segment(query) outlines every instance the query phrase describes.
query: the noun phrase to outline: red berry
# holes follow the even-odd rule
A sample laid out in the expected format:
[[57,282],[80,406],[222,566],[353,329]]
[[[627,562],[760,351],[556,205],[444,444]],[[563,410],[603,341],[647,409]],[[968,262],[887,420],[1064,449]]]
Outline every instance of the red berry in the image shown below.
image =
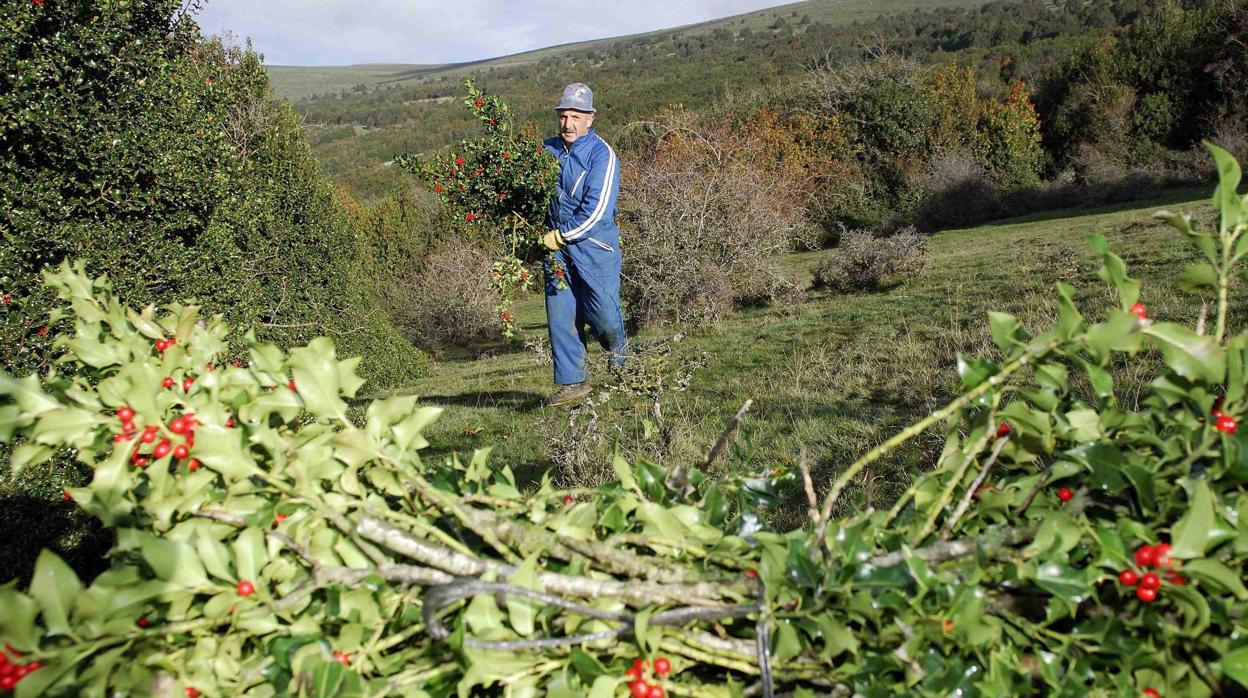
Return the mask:
[[954,626],[954,622],[949,619],[943,620],[943,627],[945,632],[948,633],[952,631]]
[[460,167],[462,167],[465,163],[464,159],[461,157],[457,157],[455,161],[455,164]]
[[150,624],[149,620],[145,617],[141,617],[136,621],[136,625],[140,628],[148,628]]
[[5,691],[12,691],[15,687],[18,679],[15,675],[10,674],[6,675],[0,676],[0,690]]
[[1010,435],[1013,430],[1008,422],[1002,421],[997,429],[996,436],[998,438],[1003,438]]
[[1180,575],[1173,575],[1169,577],[1168,581],[1173,584],[1177,586],[1182,586],[1186,585],[1188,580],[1184,577]]
[[122,432],[128,435],[136,431],[136,427],[134,423],[130,421],[122,422]]
[[133,463],[137,468],[142,468],[146,467],[149,463],[149,459],[145,456],[137,456],[133,459]]
[[1150,687],[1143,690],[1143,696],[1146,698],[1160,698],[1160,693],[1155,689]]
[[12,300],[12,293],[5,293],[0,299],[0,304],[7,305],[11,304]]
[[440,193],[444,190],[441,184],[438,184],[433,187],[433,191],[436,193]]
[[505,151],[501,152],[502,158],[506,160],[510,158],[510,156],[509,152]]
[[635,667],[629,669],[625,672],[624,676],[626,680],[630,684],[637,681],[641,679],[640,671]]
[[130,438],[125,434],[116,434],[112,439],[114,443],[121,443],[128,440]]
[[287,387],[293,392],[298,392],[295,381],[292,379],[288,382]]
[[1156,599],[1157,595],[1157,590],[1152,588],[1147,588],[1142,585],[1136,587],[1136,595],[1139,600],[1146,603],[1150,603]]
[[476,215],[472,213],[468,213],[465,217],[466,221],[472,222],[476,219]]
[[1147,312],[1146,307],[1143,303],[1137,302],[1130,307],[1129,312],[1134,315],[1135,315],[1140,319],[1147,319]]
[[563,498],[564,505],[570,505],[575,502],[575,498],[570,495],[565,495]]
[[239,596],[246,597],[252,595],[255,591],[254,585],[248,581],[240,581],[237,585],[236,590]]
[[650,686],[648,691],[647,698],[665,698],[665,690],[660,686]]
[[1159,567],[1164,568],[1170,568],[1174,567],[1174,561],[1170,554],[1171,550],[1171,545],[1166,543],[1161,543],[1154,547],[1155,564]]
[[1126,586],[1135,586],[1139,580],[1138,574],[1132,570],[1125,570],[1120,573],[1119,578],[1120,583]]
[[133,409],[127,406],[123,406],[116,411],[116,415],[123,423],[132,421],[135,415],[135,413]]
[[201,695],[199,690],[193,687],[187,687],[184,691],[185,696],[188,698],[197,698]]
[[758,573],[755,568],[749,568],[745,570],[745,575],[749,578],[758,578]]
[[1136,550],[1134,557],[1137,565],[1144,568],[1155,566],[1157,558],[1155,549],[1150,545],[1144,545]]
[[172,451],[174,458],[179,460],[187,458],[189,455],[189,450],[186,445],[178,444]]
[[196,459],[192,459],[188,465],[188,470],[192,472],[196,471],[200,466],[200,462]]
[[484,104],[483,100],[479,99],[477,99],[474,104],[475,104],[476,108],[481,108],[485,105]]
[[1161,585],[1160,577],[1156,573],[1148,572],[1141,576],[1138,584],[1139,588],[1151,589],[1155,591],[1159,589]]
[[49,332],[49,328],[46,326],[40,326],[36,331],[37,336],[46,336]]
[[140,436],[140,440],[144,443],[153,443],[156,439],[157,435],[155,431],[145,430],[143,434]]
[[154,342],[154,347],[158,352],[162,352],[166,351],[169,345],[167,341],[163,339],[159,339]]
[[182,434],[186,432],[188,425],[185,419],[181,417],[173,419],[169,426],[169,430],[175,434]]
[[189,392],[193,384],[193,378],[187,377],[182,380],[181,386],[184,392]]
[[1068,488],[1062,488],[1058,490],[1058,498],[1063,502],[1069,502],[1073,498],[1074,494],[1072,490]]
[[1235,418],[1225,414],[1222,414],[1216,417],[1215,424],[1215,428],[1217,431],[1231,435],[1235,434],[1237,427],[1237,421]]
[[637,680],[629,684],[630,691],[633,698],[648,698],[650,686],[644,680]]
[[225,425],[227,428],[231,428],[235,426],[235,421],[233,417],[227,419]]
[[175,380],[171,377],[167,377],[162,380],[162,387],[168,389],[172,388],[175,384]]
[[170,453],[172,449],[170,441],[166,439],[162,439],[154,448],[152,454],[154,458],[159,459],[164,457]]
[[68,491],[64,491],[62,494],[62,500],[64,501],[68,501],[72,500],[72,496],[71,495]]
[[350,656],[348,653],[340,651],[334,651],[333,654],[333,658],[337,661],[344,666],[349,665],[350,661]]
[[275,518],[272,524],[272,528],[277,528],[281,522],[287,518],[287,514],[276,513]]
[[671,666],[670,661],[664,657],[658,657],[654,662],[654,669],[657,674],[661,675],[665,675],[670,672]]
[[491,119],[488,120],[488,124],[492,126],[495,125],[496,125],[496,120],[491,118]]

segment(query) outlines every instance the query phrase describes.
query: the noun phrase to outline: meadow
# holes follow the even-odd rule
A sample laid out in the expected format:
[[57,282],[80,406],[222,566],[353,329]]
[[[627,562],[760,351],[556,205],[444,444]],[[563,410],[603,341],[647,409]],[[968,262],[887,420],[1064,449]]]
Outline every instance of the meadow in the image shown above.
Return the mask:
[[[928,265],[922,274],[881,292],[845,294],[805,293],[797,303],[745,309],[726,322],[686,334],[672,345],[677,356],[706,358],[686,391],[670,393],[665,400],[666,439],[647,429],[648,401],[614,396],[594,407],[600,423],[610,425],[591,471],[607,474],[615,446],[627,457],[649,456],[670,463],[699,464],[743,402],[754,400],[731,448],[715,462],[713,470],[794,468],[805,450],[817,483],[823,483],[877,443],[958,394],[957,357],[994,354],[985,313],[991,309],[1015,314],[1034,332],[1049,326],[1055,316],[1052,287],[1059,279],[1078,287],[1080,308],[1091,317],[1103,315],[1112,302],[1107,286],[1095,276],[1099,258],[1086,243],[1086,236],[1102,233],[1144,283],[1143,298],[1156,317],[1193,324],[1201,303],[1176,286],[1177,270],[1196,259],[1181,236],[1151,217],[1159,209],[1179,209],[1210,219],[1207,188],[1190,188],[1127,204],[1035,214],[968,229],[944,231],[930,237]],[[515,343],[485,343],[442,355],[433,374],[409,387],[424,403],[444,407],[447,413],[429,431],[434,447],[426,459],[492,446],[494,463],[510,465],[521,479],[533,483],[551,466],[552,451],[567,448],[578,438],[567,427],[570,417],[584,428],[585,415],[543,406],[543,396],[551,389],[550,366],[523,342],[545,337],[545,313],[540,296],[519,305],[520,335]],[[939,453],[944,435],[932,432],[878,463],[856,483],[868,505],[888,505]],[[796,281],[804,286],[826,251],[791,254],[785,263]],[[804,513],[800,492],[794,490],[773,517],[781,528],[799,524]],[[590,349],[599,384],[611,381],[596,347]],[[639,341],[670,340],[676,331],[659,329],[642,332]],[[1127,379],[1156,361],[1141,355],[1139,365],[1118,367]]]

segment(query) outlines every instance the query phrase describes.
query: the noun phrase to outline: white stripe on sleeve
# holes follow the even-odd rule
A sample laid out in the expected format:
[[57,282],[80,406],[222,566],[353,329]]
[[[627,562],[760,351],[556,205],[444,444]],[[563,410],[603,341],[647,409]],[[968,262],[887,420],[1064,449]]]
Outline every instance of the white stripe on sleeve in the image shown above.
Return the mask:
[[586,220],[575,228],[562,234],[564,240],[571,240],[580,238],[590,229],[601,220],[606,210],[608,202],[611,196],[611,191],[614,181],[616,166],[616,156],[612,148],[603,141],[608,148],[609,156],[606,173],[600,194],[599,200],[594,210]]

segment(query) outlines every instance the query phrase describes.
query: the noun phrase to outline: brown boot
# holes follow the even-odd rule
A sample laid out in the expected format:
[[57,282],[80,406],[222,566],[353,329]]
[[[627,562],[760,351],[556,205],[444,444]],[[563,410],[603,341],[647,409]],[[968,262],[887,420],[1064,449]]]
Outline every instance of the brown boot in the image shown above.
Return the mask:
[[553,407],[575,401],[587,396],[592,392],[592,388],[588,382],[580,382],[582,383],[564,385],[547,399],[546,404]]

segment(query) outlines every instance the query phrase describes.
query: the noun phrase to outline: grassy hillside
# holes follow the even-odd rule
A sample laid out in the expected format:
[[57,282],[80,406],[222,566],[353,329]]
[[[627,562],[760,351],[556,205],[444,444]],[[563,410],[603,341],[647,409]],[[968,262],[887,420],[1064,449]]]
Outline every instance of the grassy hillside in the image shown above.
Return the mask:
[[266,65],[270,83],[276,94],[290,101],[296,101],[318,95],[347,93],[371,90],[380,85],[389,85],[410,79],[424,71],[436,71],[446,66],[439,65],[393,64],[361,64],[344,66],[310,67],[275,65]]
[[[1205,190],[1170,191],[1165,197],[1113,207],[1053,212],[971,229],[943,232],[931,238],[928,269],[918,278],[882,293],[833,296],[810,292],[796,304],[751,310],[676,344],[678,356],[706,353],[707,365],[696,372],[689,391],[673,395],[664,408],[671,431],[670,451],[660,455],[643,422],[645,404],[617,396],[595,408],[608,440],[598,467],[607,467],[611,441],[629,456],[651,454],[670,464],[700,462],[728,420],[747,398],[755,404],[737,439],[738,448],[720,459],[715,468],[794,467],[804,447],[819,484],[896,430],[953,397],[957,386],[956,355],[992,352],[985,312],[991,309],[1016,313],[1033,333],[1047,329],[1054,317],[1053,283],[1060,279],[1077,286],[1079,307],[1092,318],[1100,315],[1111,301],[1107,286],[1094,275],[1099,262],[1084,240],[1091,233],[1103,233],[1143,283],[1142,298],[1154,317],[1194,324],[1200,302],[1177,291],[1177,272],[1195,256],[1176,232],[1150,219],[1155,210],[1168,208],[1194,212],[1204,225],[1213,218]],[[531,478],[550,467],[553,452],[571,445],[568,408],[545,408],[541,398],[552,388],[550,370],[533,351],[502,344],[477,347],[441,361],[438,372],[410,388],[426,401],[446,407],[447,413],[435,426],[429,440],[443,449],[432,456],[487,446],[495,447],[491,462],[510,465],[521,478]],[[932,432],[886,459],[860,482],[877,504],[891,500],[916,470],[931,462],[943,442],[943,435]],[[545,336],[545,315],[539,298],[521,306],[522,340]],[[1129,405],[1148,356],[1119,368],[1119,398]],[[791,257],[792,273],[806,279],[822,253],[802,253]],[[598,383],[606,379],[602,354],[591,348]],[[779,515],[781,522],[802,515],[800,507],[790,507]],[[1232,327],[1246,320],[1241,305]],[[663,335],[647,333],[643,341]]]
[[350,96],[361,93],[390,89],[412,83],[435,82],[480,71],[518,66],[563,57],[575,52],[604,51],[617,42],[641,41],[661,43],[680,35],[694,37],[725,29],[736,31],[746,28],[756,31],[767,30],[780,19],[797,27],[816,22],[831,26],[841,26],[889,14],[942,6],[955,7],[980,5],[985,0],[941,0],[937,2],[922,0],[804,0],[799,2],[695,24],[637,34],[563,44],[511,55],[464,63],[439,65],[399,64],[372,64],[318,67],[268,66],[272,86],[277,94],[291,101],[299,101],[315,96]]
[[548,49],[467,66],[450,66],[369,92],[297,102],[295,109],[304,116],[310,139],[327,173],[359,198],[369,202],[387,194],[400,178],[385,166],[398,152],[432,152],[473,135],[473,124],[459,106],[463,78],[472,77],[485,91],[505,96],[522,121],[548,130],[552,100],[567,82],[584,81],[594,87],[600,111],[599,129],[617,142],[633,122],[651,118],[671,104],[698,110],[722,102],[727,95],[746,100],[785,89],[815,61],[850,61],[863,55],[864,46],[884,42],[920,57],[942,60],[964,53],[960,60],[983,67],[992,79],[1007,78],[1063,58],[1076,42],[1089,40],[1086,19],[1071,13],[1056,13],[1043,3],[1029,0],[1020,8],[998,4],[978,10],[979,0],[954,0],[948,3],[918,3],[911,0],[817,0],[783,11],[769,11],[682,29]]

